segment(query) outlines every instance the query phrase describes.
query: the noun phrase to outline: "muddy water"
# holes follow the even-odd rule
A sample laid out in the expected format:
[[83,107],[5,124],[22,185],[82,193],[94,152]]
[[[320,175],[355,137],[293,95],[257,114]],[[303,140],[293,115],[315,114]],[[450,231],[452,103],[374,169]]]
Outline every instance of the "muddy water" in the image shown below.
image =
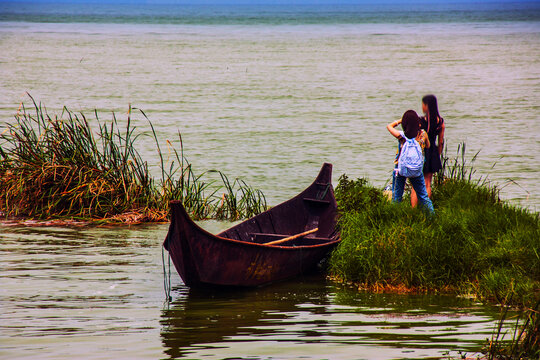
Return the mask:
[[[7,359],[102,359],[119,358],[142,359],[171,358],[208,359],[238,358],[261,359],[382,359],[439,357],[450,351],[455,354],[460,350],[471,353],[479,350],[493,328],[497,312],[494,308],[477,304],[470,300],[447,296],[419,296],[368,294],[334,284],[319,276],[307,277],[258,289],[230,292],[196,292],[185,287],[175,272],[172,277],[172,300],[168,305],[164,300],[162,259],[160,246],[167,230],[166,224],[142,227],[82,229],[44,228],[2,228],[0,235],[0,259],[1,269],[0,357]],[[202,225],[212,231],[217,231],[230,224],[207,221]]]

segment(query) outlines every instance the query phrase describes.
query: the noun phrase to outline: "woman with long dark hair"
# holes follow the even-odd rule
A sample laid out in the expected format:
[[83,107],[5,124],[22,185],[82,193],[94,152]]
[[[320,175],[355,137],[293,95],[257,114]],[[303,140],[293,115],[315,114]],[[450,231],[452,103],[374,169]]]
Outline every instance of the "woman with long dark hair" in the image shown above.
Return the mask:
[[[427,95],[422,98],[422,109],[425,115],[420,118],[420,125],[421,129],[425,130],[428,136],[431,147],[425,149],[425,160],[423,169],[426,188],[428,194],[430,198],[432,193],[431,188],[433,174],[439,171],[442,167],[441,158],[444,142],[444,134],[445,128],[444,119],[440,116],[438,108],[437,99],[434,95]],[[417,205],[418,200],[413,188],[411,192],[411,203],[413,207]]]

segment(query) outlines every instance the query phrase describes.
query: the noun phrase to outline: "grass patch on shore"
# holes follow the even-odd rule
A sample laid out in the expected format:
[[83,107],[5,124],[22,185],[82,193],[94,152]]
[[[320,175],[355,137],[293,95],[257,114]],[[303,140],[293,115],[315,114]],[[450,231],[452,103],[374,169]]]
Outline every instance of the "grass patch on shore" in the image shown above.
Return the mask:
[[[182,138],[178,133],[179,148],[175,148],[172,142],[167,140],[168,155],[164,156],[157,138],[155,129],[142,110],[129,108],[126,121],[121,124],[113,113],[111,121],[102,122],[95,110],[92,123],[97,124],[94,129],[84,114],[72,112],[65,107],[60,115],[50,116],[42,105],[30,97],[33,105],[29,112],[22,103],[13,123],[8,123],[7,128],[0,136],[0,212],[5,218],[44,219],[60,218],[109,222],[132,222],[166,221],[169,210],[169,200],[181,200],[193,219],[205,219],[209,218],[235,220],[253,216],[266,209],[266,200],[262,192],[251,187],[240,179],[230,181],[226,175],[216,170],[196,173],[184,154]],[[141,136],[149,136],[154,140],[162,178],[156,179],[150,174],[148,162],[144,160],[138,152]],[[140,132],[132,125],[132,117],[134,112],[146,119],[151,130],[145,134]],[[218,173],[221,183],[207,179],[209,172]]]
[[[500,201],[497,188],[484,181],[473,181],[470,176],[472,170],[457,159],[447,163],[433,190],[433,198],[436,214],[433,218],[420,209],[412,209],[407,199],[399,204],[389,202],[383,191],[370,185],[365,179],[351,180],[344,175],[340,179],[336,189],[336,196],[340,213],[339,225],[343,241],[330,257],[330,272],[332,276],[343,281],[356,283],[362,287],[374,290],[397,288],[413,289],[417,291],[442,291],[476,296],[480,299],[525,306],[529,306],[540,297],[540,222],[539,215]],[[443,173],[453,169],[453,176]]]

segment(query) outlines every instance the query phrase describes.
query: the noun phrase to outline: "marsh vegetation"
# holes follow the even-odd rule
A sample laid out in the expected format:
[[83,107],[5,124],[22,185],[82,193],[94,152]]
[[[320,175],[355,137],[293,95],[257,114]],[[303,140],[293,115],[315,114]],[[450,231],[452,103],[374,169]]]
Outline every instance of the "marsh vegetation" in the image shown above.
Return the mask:
[[[143,222],[167,220],[169,200],[182,200],[187,210],[194,219],[210,218],[236,220],[252,216],[266,209],[266,199],[262,192],[253,188],[240,179],[231,180],[218,170],[196,172],[185,156],[181,134],[178,133],[177,147],[167,139],[168,154],[163,153],[154,128],[144,111],[129,107],[126,121],[119,121],[113,112],[111,121],[102,121],[95,110],[91,121],[82,113],[75,113],[65,107],[60,115],[50,116],[42,105],[30,97],[33,105],[29,110],[22,104],[15,117],[15,122],[7,124],[7,128],[0,136],[0,212],[6,217],[43,219],[63,218],[99,221]],[[142,136],[150,136],[155,142],[161,177],[157,179],[151,175],[148,162],[141,157],[138,148]],[[148,120],[149,132],[138,132],[131,120],[135,113]],[[220,181],[208,179],[209,173],[215,173]]]
[[[420,209],[412,208],[407,200],[399,204],[392,203],[382,190],[370,185],[366,179],[351,180],[345,175],[341,176],[335,191],[340,215],[338,223],[343,241],[330,257],[330,274],[335,280],[355,284],[358,288],[379,292],[434,292],[453,293],[503,305],[498,325],[483,351],[487,359],[536,359],[540,354],[539,323],[540,285],[540,215],[501,201],[498,186],[491,183],[486,177],[474,178],[475,171],[472,166],[477,154],[468,163],[465,154],[466,144],[459,144],[455,158],[450,158],[445,151],[442,170],[434,178],[433,199],[436,215],[432,216]],[[520,309],[516,316],[509,316],[509,309],[516,307]]]
[[412,208],[407,200],[399,204],[390,203],[382,190],[370,185],[366,179],[350,180],[343,174],[335,190],[340,212],[339,224],[343,241],[331,256],[330,271],[333,276],[344,281],[354,282],[363,287],[376,290],[391,289],[405,291],[441,291],[473,296],[502,303],[510,301],[515,304],[531,304],[540,294],[540,220],[538,214],[511,205],[500,200],[497,186],[489,183],[487,179],[474,180],[472,167],[465,162],[465,148],[462,144],[455,159],[446,158],[444,167],[436,178],[432,196],[437,215],[431,217],[420,209]]
[[494,331],[491,337],[482,351],[489,360],[536,359],[540,359],[540,298],[532,307],[528,307],[524,309],[516,315],[510,316],[510,306],[507,305],[502,307],[500,318]]

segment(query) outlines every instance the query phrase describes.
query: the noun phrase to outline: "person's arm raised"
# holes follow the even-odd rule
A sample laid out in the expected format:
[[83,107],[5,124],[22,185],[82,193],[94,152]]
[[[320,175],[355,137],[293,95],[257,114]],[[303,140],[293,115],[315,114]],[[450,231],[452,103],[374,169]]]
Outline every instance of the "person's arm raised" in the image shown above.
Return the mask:
[[395,129],[396,126],[400,124],[402,120],[400,119],[398,120],[393,122],[387,125],[387,128],[388,130],[394,137],[399,138],[401,136],[398,130]]

